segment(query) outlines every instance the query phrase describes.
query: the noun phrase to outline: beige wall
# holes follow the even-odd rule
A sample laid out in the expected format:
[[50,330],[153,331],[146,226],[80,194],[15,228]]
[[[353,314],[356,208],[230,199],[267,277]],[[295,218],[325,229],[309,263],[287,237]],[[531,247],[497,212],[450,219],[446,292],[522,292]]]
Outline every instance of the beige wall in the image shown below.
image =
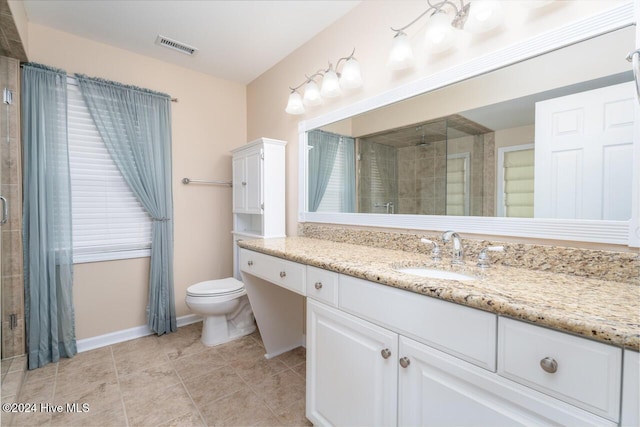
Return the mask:
[[[231,149],[246,143],[246,87],[173,65],[38,25],[29,23],[29,60],[65,69],[69,73],[78,72],[164,92],[180,99],[172,105],[173,177],[175,232],[175,292],[177,316],[190,314],[183,301],[188,285],[204,280],[226,277],[232,275],[232,243],[231,190],[227,187],[184,185],[180,182],[183,177],[198,179],[231,180]],[[81,339],[146,324],[145,312],[148,283],[148,258],[130,260],[81,264],[75,265],[74,300],[76,311],[77,338]]]
[[[377,95],[403,84],[468,61],[500,48],[580,19],[616,5],[620,1],[559,1],[530,15],[518,14],[500,30],[462,41],[458,49],[436,57],[427,58],[419,48],[424,26],[423,20],[406,31],[412,39],[416,55],[416,66],[412,69],[393,73],[386,66],[388,52],[393,36],[389,26],[403,26],[424,11],[424,1],[364,1],[348,14],[294,52],[271,69],[249,84],[247,91],[248,139],[264,136],[287,140],[287,233],[294,236],[297,232],[298,190],[298,121],[322,115],[358,101]],[[362,70],[364,85],[361,89],[329,101],[325,105],[311,109],[303,116],[291,116],[284,112],[290,86],[296,86],[303,82],[305,74],[311,74],[331,61],[349,54],[354,47]],[[514,2],[503,2],[510,8],[514,8]]]

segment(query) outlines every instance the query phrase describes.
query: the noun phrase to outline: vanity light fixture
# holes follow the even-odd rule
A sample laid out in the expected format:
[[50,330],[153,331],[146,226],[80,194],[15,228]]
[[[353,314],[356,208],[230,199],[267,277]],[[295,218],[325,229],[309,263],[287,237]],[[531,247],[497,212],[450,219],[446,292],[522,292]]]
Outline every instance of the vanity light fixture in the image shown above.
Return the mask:
[[[482,33],[493,29],[502,23],[503,15],[502,6],[500,0],[427,0],[427,9],[408,24],[400,28],[390,28],[395,33],[387,65],[393,70],[400,70],[410,67],[413,63],[413,53],[410,42],[405,30],[425,16],[428,16],[425,32],[425,49],[430,53],[438,53],[446,51],[454,45],[457,37],[462,30],[472,33]],[[522,2],[522,6],[530,9],[545,6],[554,0],[533,0]]]
[[[305,75],[306,80],[301,84],[296,87],[290,87],[291,91],[285,111],[290,114],[295,115],[305,114],[305,107],[314,106],[322,104],[324,98],[333,98],[341,95],[343,90],[350,90],[358,88],[362,85],[362,80],[359,63],[354,56],[355,48],[349,56],[339,59],[336,63],[335,70],[332,63],[329,63],[328,68],[319,70],[310,76]],[[316,79],[322,79],[322,83],[319,89]],[[298,90],[304,86],[304,94],[301,96]],[[342,65],[341,72],[337,71]]]

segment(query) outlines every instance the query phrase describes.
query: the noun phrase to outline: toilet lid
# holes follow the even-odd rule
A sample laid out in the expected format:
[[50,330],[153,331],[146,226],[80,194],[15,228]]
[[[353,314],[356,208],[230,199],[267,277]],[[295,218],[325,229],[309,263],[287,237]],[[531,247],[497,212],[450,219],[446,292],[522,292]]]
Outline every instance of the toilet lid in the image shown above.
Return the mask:
[[187,295],[194,296],[206,296],[227,295],[244,291],[244,284],[240,281],[234,278],[226,278],[224,279],[212,280],[200,282],[187,288]]

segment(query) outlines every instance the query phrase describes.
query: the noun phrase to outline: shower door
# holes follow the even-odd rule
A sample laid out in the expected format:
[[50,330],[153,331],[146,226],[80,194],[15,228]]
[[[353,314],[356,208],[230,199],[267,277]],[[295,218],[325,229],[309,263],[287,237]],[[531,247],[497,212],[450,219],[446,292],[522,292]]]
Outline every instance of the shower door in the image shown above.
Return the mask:
[[24,300],[23,270],[22,263],[22,230],[21,207],[22,203],[21,168],[21,153],[19,131],[19,60],[0,56],[0,94],[2,102],[0,106],[0,194],[2,198],[0,202],[0,287],[1,305],[0,309],[1,327],[1,357],[5,359],[25,353]]

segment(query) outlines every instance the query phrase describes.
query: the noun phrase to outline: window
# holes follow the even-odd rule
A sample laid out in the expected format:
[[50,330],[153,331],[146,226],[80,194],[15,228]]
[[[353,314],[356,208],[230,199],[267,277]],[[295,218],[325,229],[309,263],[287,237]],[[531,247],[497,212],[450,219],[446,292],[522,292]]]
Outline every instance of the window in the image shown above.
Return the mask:
[[498,152],[498,184],[497,199],[498,216],[507,217],[514,217],[533,218],[534,214],[534,151],[533,144],[515,146],[500,148]]
[[150,255],[151,239],[151,219],[128,186],[111,157],[92,119],[74,79],[68,77],[67,84],[69,157],[71,177],[73,246],[74,263],[141,257]]
[[470,193],[469,184],[469,174],[470,152],[447,155],[446,194],[446,215],[461,216],[469,216],[470,212],[469,205],[469,197]]

